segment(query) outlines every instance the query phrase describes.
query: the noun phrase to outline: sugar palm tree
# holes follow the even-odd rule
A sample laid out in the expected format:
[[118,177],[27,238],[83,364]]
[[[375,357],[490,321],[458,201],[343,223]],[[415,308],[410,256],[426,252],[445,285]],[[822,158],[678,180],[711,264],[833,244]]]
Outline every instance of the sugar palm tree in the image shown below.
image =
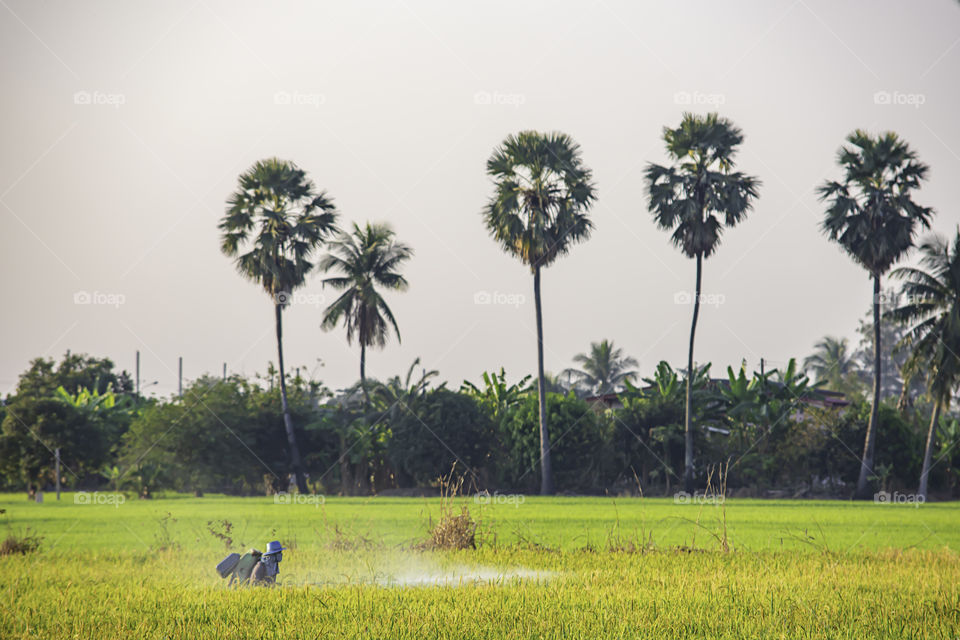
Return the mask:
[[941,412],[948,410],[952,396],[960,381],[960,229],[950,244],[947,239],[935,235],[927,239],[920,245],[921,259],[920,268],[908,267],[896,269],[890,276],[903,281],[901,295],[904,304],[887,313],[891,318],[911,328],[901,343],[911,351],[905,367],[908,376],[922,369],[926,375],[928,393],[933,404],[931,419],[926,441],[918,494],[926,498],[936,429]]
[[352,344],[355,338],[360,346],[360,382],[366,405],[370,405],[370,396],[367,388],[365,367],[367,347],[385,347],[391,326],[399,343],[400,333],[394,315],[378,289],[405,291],[409,283],[398,271],[399,267],[413,256],[413,249],[395,240],[395,233],[387,223],[368,223],[362,227],[354,223],[351,233],[342,232],[329,245],[330,252],[320,262],[321,269],[343,274],[323,279],[323,283],[343,293],[325,310],[322,325],[323,330],[331,330],[341,322],[346,329],[347,343]]
[[547,495],[553,492],[550,451],[550,441],[546,420],[546,393],[543,358],[543,340],[541,294],[541,270],[569,252],[573,245],[587,239],[593,226],[587,213],[595,198],[591,171],[582,163],[579,145],[566,134],[525,131],[509,136],[495,150],[487,162],[487,174],[494,179],[495,191],[483,213],[486,228],[503,250],[517,258],[531,269],[533,275],[537,331],[539,418],[541,457],[541,493]]
[[576,354],[573,359],[581,368],[567,368],[563,373],[574,379],[577,385],[584,387],[591,393],[598,395],[617,392],[622,389],[626,381],[635,382],[638,373],[632,368],[638,366],[638,362],[634,358],[624,355],[622,349],[614,347],[613,342],[605,339],[600,342],[591,342],[589,354]]
[[[725,227],[733,227],[744,219],[753,206],[760,184],[757,178],[733,170],[733,159],[743,139],[741,131],[732,122],[713,113],[703,116],[685,113],[678,128],[664,128],[663,135],[668,155],[673,162],[671,166],[649,164],[646,170],[646,187],[649,198],[648,209],[661,229],[673,231],[671,240],[686,256],[696,260],[696,280],[687,364],[687,372],[694,371],[694,345],[701,298],[702,262],[713,254],[719,245]],[[685,442],[684,485],[687,492],[694,492],[693,430],[692,419],[692,375],[688,375],[686,388],[684,438]]]
[[868,425],[855,497],[865,499],[870,497],[869,477],[874,474],[873,468],[881,388],[881,277],[912,248],[919,227],[928,228],[934,210],[914,203],[912,195],[926,176],[928,166],[918,161],[916,153],[894,133],[888,132],[874,137],[860,129],[847,136],[848,146],[842,146],[838,153],[838,162],[844,173],[842,181],[828,181],[818,188],[819,197],[828,204],[822,228],[830,240],[838,243],[851,258],[868,272],[873,280],[874,290],[873,310],[874,352],[873,405]]
[[331,198],[323,191],[318,191],[305,172],[289,161],[272,158],[259,161],[238,177],[238,188],[227,200],[227,211],[220,223],[222,252],[235,260],[236,269],[246,278],[262,286],[274,304],[282,410],[291,463],[299,491],[305,493],[307,489],[288,405],[284,369],[282,334],[282,311],[291,301],[292,292],[305,284],[306,277],[313,269],[312,255],[336,229],[337,213]]
[[836,390],[840,390],[845,387],[848,376],[853,373],[856,367],[856,362],[853,355],[849,349],[849,342],[847,338],[838,338],[830,336],[826,336],[814,345],[814,353],[804,360],[803,367],[813,373],[816,381],[829,383]]

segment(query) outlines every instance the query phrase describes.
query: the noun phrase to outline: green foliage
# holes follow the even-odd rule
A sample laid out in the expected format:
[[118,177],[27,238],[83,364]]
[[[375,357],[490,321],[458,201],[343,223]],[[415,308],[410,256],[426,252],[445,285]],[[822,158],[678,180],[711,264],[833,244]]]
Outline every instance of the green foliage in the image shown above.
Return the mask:
[[648,208],[660,228],[673,231],[671,241],[689,257],[710,257],[718,246],[724,227],[733,227],[745,218],[758,194],[761,182],[756,178],[733,170],[735,155],[744,135],[732,122],[713,113],[702,116],[686,112],[676,129],[664,128],[663,135],[667,151],[674,164],[668,167],[650,163],[646,170],[646,186],[649,198]]
[[58,387],[63,387],[68,393],[73,393],[80,389],[87,389],[97,394],[104,393],[111,389],[118,394],[130,394],[134,389],[134,382],[127,372],[116,373],[111,359],[105,358],[97,358],[67,351],[59,363],[55,363],[52,359],[38,358],[33,360],[27,370],[20,375],[15,396],[48,397],[54,395]]
[[[607,426],[588,403],[571,393],[566,395],[547,393],[547,421],[550,431],[552,458],[555,462],[555,477],[558,490],[596,490],[600,488],[609,459]],[[529,488],[536,481],[540,454],[538,429],[539,409],[536,395],[528,394],[512,416],[500,426],[508,464],[504,478],[508,485],[517,488]]]
[[289,303],[281,298],[303,285],[307,276],[315,268],[311,258],[326,238],[336,231],[337,210],[326,192],[317,190],[304,171],[291,162],[270,158],[256,163],[239,177],[237,190],[228,198],[226,214],[218,226],[221,231],[221,252],[234,259],[237,270],[246,278],[260,285],[279,304]]
[[470,470],[469,482],[478,478],[477,472],[490,462],[490,454],[496,438],[492,423],[479,406],[476,400],[470,396],[440,388],[426,392],[413,403],[405,404],[397,419],[391,421],[391,435],[387,445],[386,456],[400,486],[430,485],[449,472],[454,463],[460,463],[462,473],[466,473],[465,467]]
[[41,487],[54,482],[54,450],[61,448],[63,484],[76,486],[97,477],[101,467],[113,460],[119,440],[143,402],[132,395],[132,382],[126,373],[116,373],[110,360],[67,352],[59,364],[47,359],[36,358],[20,377],[15,394],[6,400],[0,427],[0,485]]
[[814,354],[804,359],[803,366],[814,375],[815,380],[829,386],[830,389],[843,392],[856,388],[857,363],[850,349],[848,339],[826,336],[814,346]]
[[400,341],[400,334],[395,318],[377,288],[401,291],[408,289],[408,281],[396,270],[413,256],[413,249],[395,240],[395,234],[388,224],[367,224],[362,227],[354,224],[351,234],[341,233],[329,244],[330,252],[321,261],[320,266],[323,271],[336,271],[342,275],[324,278],[323,283],[343,293],[325,310],[322,325],[325,330],[333,329],[340,321],[345,325],[348,344],[356,339],[362,346],[385,346],[390,326]]
[[3,472],[8,484],[33,485],[42,486],[54,481],[54,450],[61,447],[64,478],[71,484],[82,481],[85,475],[96,472],[106,461],[112,443],[104,438],[104,434],[88,429],[86,420],[78,409],[55,398],[28,397],[19,397],[7,407],[7,413],[2,426],[4,444]]
[[633,368],[639,364],[634,358],[624,355],[622,349],[616,348],[612,341],[605,340],[591,343],[589,354],[576,354],[572,360],[580,365],[580,369],[573,368],[565,370],[564,374],[574,379],[578,389],[594,395],[599,395],[616,392],[622,389],[625,383],[634,381],[638,374]]
[[916,153],[892,131],[874,137],[859,128],[847,137],[848,145],[839,150],[837,160],[844,173],[842,181],[827,181],[818,189],[819,197],[829,204],[821,227],[830,240],[838,243],[851,257],[874,277],[882,275],[913,246],[914,236],[919,227],[928,228],[933,212],[932,208],[920,206],[912,200],[913,193],[926,178],[928,167],[917,159]]
[[909,349],[910,355],[904,366],[907,378],[923,374],[927,378],[930,396],[947,408],[960,380],[960,305],[960,230],[950,243],[946,238],[934,235],[926,239],[920,246],[921,264],[919,268],[907,267],[896,270],[891,276],[903,282],[900,293],[904,303],[888,312],[887,316],[895,322],[906,326],[907,330],[898,347]]
[[504,250],[532,268],[549,266],[559,257],[568,253],[572,245],[587,240],[593,226],[587,213],[596,197],[590,170],[583,164],[579,145],[567,134],[523,131],[515,135],[509,135],[487,160],[487,174],[494,180],[495,192],[484,210],[484,222],[490,234]]
[[[160,486],[201,493],[213,491],[240,493],[262,492],[265,475],[278,488],[286,489],[285,476],[290,472],[285,441],[283,436],[279,391],[266,391],[239,378],[227,379],[201,377],[185,388],[183,401],[160,404],[149,408],[133,422],[125,437],[119,463],[124,479],[146,473]],[[314,417],[309,395],[305,390],[294,388],[289,399],[293,416],[302,424]]]
[[480,406],[494,423],[501,424],[511,417],[512,413],[534,389],[530,382],[531,376],[527,375],[518,382],[511,385],[507,384],[505,372],[502,367],[498,373],[484,372],[482,378],[484,385],[482,390],[471,382],[463,381],[460,391],[467,394],[476,399]]

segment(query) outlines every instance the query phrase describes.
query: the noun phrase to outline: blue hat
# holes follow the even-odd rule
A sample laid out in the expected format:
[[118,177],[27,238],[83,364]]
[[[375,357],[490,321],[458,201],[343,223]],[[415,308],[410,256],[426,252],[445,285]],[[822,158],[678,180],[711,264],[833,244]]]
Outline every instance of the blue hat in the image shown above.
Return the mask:
[[269,555],[279,553],[285,549],[279,541],[272,541],[267,544],[267,549],[264,555]]

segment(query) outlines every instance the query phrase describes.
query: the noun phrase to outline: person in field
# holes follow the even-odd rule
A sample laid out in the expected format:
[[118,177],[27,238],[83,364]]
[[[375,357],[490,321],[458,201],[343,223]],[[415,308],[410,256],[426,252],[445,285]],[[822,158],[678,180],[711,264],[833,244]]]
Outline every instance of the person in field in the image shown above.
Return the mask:
[[276,578],[279,572],[279,564],[282,560],[282,552],[284,549],[279,541],[273,541],[267,544],[267,549],[261,556],[250,575],[250,584],[254,585],[269,586],[276,584]]

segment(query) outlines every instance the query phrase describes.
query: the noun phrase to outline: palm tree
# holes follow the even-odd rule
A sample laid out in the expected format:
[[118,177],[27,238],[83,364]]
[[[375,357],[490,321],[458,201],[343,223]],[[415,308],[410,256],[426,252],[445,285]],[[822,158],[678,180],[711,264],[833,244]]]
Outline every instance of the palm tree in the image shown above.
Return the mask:
[[[711,256],[718,247],[724,227],[733,227],[745,218],[757,196],[760,180],[733,170],[733,159],[743,138],[741,131],[732,122],[713,113],[702,116],[685,112],[678,129],[664,128],[663,137],[672,167],[649,164],[646,170],[646,185],[649,198],[648,209],[661,229],[673,231],[671,240],[686,256],[696,259],[696,281],[692,323],[690,332],[687,371],[694,372],[694,343],[701,298],[702,260]],[[692,493],[694,489],[692,407],[692,375],[688,374],[685,403],[685,451],[684,480],[685,490]]]
[[525,131],[507,137],[487,161],[487,173],[495,181],[495,191],[483,213],[486,228],[504,251],[513,255],[530,268],[533,274],[537,332],[539,417],[541,456],[541,493],[547,495],[553,493],[549,437],[546,421],[546,393],[543,358],[543,340],[541,294],[541,270],[569,252],[573,245],[588,238],[593,225],[587,215],[595,196],[591,171],[582,163],[579,145],[566,134]]
[[241,275],[262,286],[274,303],[282,409],[291,462],[299,492],[305,493],[307,489],[288,405],[284,371],[282,336],[282,311],[291,301],[292,292],[303,285],[315,265],[311,260],[313,254],[336,229],[337,213],[331,198],[323,190],[318,192],[306,173],[291,162],[271,158],[259,161],[238,177],[238,189],[227,200],[227,211],[220,223],[222,252],[235,260],[235,265]]
[[624,355],[622,349],[614,347],[613,342],[605,339],[600,342],[591,342],[589,354],[576,354],[572,360],[580,365],[581,369],[573,368],[566,369],[563,374],[568,375],[576,380],[577,385],[584,387],[592,394],[599,395],[621,391],[626,381],[634,382],[638,374],[632,367],[638,366],[638,362],[634,358]]
[[846,387],[849,376],[855,371],[856,365],[855,359],[849,350],[849,342],[847,338],[838,338],[830,336],[826,336],[814,345],[814,354],[804,359],[803,368],[811,371],[817,382],[827,382],[836,390],[841,390]]
[[935,434],[941,412],[948,410],[953,393],[960,381],[960,289],[960,228],[950,244],[946,238],[934,235],[920,244],[921,268],[908,267],[896,269],[890,276],[903,281],[901,292],[905,304],[887,313],[890,318],[911,327],[902,343],[911,350],[905,369],[908,376],[922,369],[926,374],[928,393],[934,405],[926,442],[918,493],[926,499]]
[[400,333],[392,312],[379,292],[378,287],[402,292],[408,288],[408,281],[396,270],[414,255],[412,248],[394,239],[395,233],[387,223],[368,223],[361,227],[354,223],[351,233],[341,232],[329,245],[330,252],[320,262],[321,270],[338,272],[343,275],[325,278],[322,282],[343,293],[325,310],[322,325],[323,330],[331,330],[341,321],[346,330],[348,345],[356,339],[360,346],[360,382],[366,405],[371,405],[366,382],[365,362],[367,347],[385,347],[391,325],[399,343]]
[[865,439],[864,449],[855,497],[862,500],[870,497],[869,479],[872,475],[881,389],[881,278],[913,245],[918,227],[928,228],[934,210],[916,204],[912,199],[912,193],[926,177],[928,167],[917,160],[917,154],[894,133],[889,132],[873,137],[860,129],[847,136],[848,146],[842,146],[838,153],[838,163],[844,171],[843,181],[828,181],[818,189],[820,199],[829,203],[821,228],[830,240],[838,243],[873,278],[874,290],[873,308],[874,354],[873,403]]

